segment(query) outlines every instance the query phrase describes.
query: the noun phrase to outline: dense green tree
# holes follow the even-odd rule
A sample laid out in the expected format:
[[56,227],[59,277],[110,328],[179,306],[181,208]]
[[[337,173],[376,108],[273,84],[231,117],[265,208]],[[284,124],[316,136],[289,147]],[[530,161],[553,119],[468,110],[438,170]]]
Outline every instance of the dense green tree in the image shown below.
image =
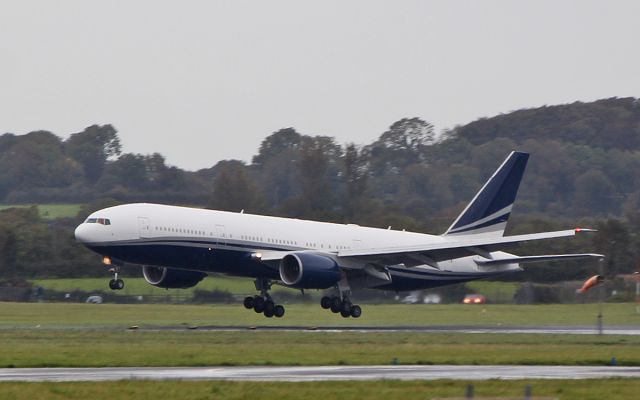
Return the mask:
[[213,192],[209,203],[208,208],[219,210],[240,212],[242,210],[253,213],[259,213],[262,209],[262,200],[257,189],[246,173],[244,164],[236,161],[222,161],[215,167],[218,171],[215,179],[213,183]]
[[13,144],[7,144],[6,150],[0,154],[0,169],[2,173],[0,177],[0,187],[7,191],[14,189],[27,190],[31,188],[54,187],[62,187],[70,185],[78,175],[78,171],[74,163],[64,155],[62,144],[58,137],[49,132],[43,131],[37,131],[19,137],[15,140],[8,140]]
[[328,219],[333,213],[335,197],[332,193],[330,175],[330,153],[338,147],[333,141],[323,137],[304,137],[298,152],[296,165],[297,173],[295,177],[296,186],[300,189],[297,196],[289,200],[285,205],[284,213],[293,216],[316,219]]
[[577,207],[584,212],[589,212],[601,214],[605,213],[609,210],[617,212],[619,210],[613,208],[612,203],[616,201],[616,195],[614,186],[608,178],[602,171],[594,169],[590,169],[576,178],[575,184],[576,190],[575,203]]
[[298,153],[302,140],[302,136],[292,128],[286,128],[278,131],[265,138],[260,146],[259,153],[253,159],[253,166],[257,171],[259,178],[257,181],[260,189],[271,206],[275,209],[279,209],[286,201],[299,193],[299,188],[296,188],[294,183],[295,173],[295,164],[298,158]]
[[604,261],[603,270],[598,272],[605,274],[609,279],[620,273],[630,273],[634,271],[637,265],[638,250],[630,246],[632,242],[632,237],[627,225],[623,221],[616,219],[608,219],[597,224],[598,232],[593,239],[593,244],[596,251],[606,255]]
[[344,184],[346,187],[346,192],[343,206],[346,217],[351,218],[366,207],[364,203],[368,184],[368,177],[367,158],[361,149],[353,143],[345,145],[343,162],[344,164]]
[[105,166],[108,160],[121,154],[121,145],[115,128],[111,125],[92,125],[81,132],[72,134],[65,143],[69,155],[79,162],[82,165],[87,182],[94,183],[101,177]]
[[422,161],[423,150],[427,146],[434,143],[435,139],[435,133],[433,125],[419,118],[404,118],[392,124],[389,129],[380,136],[379,139],[369,146],[368,150],[370,154],[372,173],[381,175],[387,173],[398,174],[408,165]]

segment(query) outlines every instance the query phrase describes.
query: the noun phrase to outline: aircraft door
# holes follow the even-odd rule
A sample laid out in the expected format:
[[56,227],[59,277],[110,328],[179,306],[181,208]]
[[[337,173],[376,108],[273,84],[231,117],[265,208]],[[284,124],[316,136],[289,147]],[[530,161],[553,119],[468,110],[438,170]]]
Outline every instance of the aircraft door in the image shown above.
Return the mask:
[[217,243],[221,245],[227,244],[226,243],[226,234],[225,225],[216,225],[216,229]]
[[149,218],[147,217],[138,217],[139,230],[139,234],[140,238],[146,238],[150,237]]

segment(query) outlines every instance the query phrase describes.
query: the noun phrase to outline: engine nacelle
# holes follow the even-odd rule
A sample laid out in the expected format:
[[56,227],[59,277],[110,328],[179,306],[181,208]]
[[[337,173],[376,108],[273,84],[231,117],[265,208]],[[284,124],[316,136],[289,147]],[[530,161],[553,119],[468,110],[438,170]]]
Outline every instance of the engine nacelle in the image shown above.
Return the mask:
[[341,278],[340,268],[334,260],[328,257],[312,253],[300,252],[286,255],[280,262],[279,272],[281,280],[287,285],[293,287],[303,289],[325,289],[334,286]]
[[143,266],[143,275],[146,282],[154,286],[162,288],[180,289],[189,288],[194,286],[207,276],[207,274],[202,272],[173,269],[164,267],[148,266]]

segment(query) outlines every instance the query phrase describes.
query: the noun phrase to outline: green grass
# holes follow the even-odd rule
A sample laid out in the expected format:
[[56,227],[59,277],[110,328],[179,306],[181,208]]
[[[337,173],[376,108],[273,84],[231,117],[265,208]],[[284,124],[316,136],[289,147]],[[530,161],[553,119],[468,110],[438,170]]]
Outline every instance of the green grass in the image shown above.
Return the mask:
[[[80,210],[82,205],[80,204],[39,204],[35,206],[37,206],[41,217],[47,219],[53,219],[69,217],[75,217]],[[0,211],[11,208],[22,207],[30,207],[33,205],[8,205],[0,205]]]
[[[342,319],[314,305],[294,305],[287,308],[287,315],[281,319],[267,319],[238,305],[208,306],[182,305],[109,305],[46,303],[0,303],[0,366],[31,367],[48,366],[160,366],[217,365],[296,365],[389,364],[394,358],[405,364],[534,364],[605,365],[615,356],[620,365],[640,365],[640,337],[611,335],[485,334],[398,332],[375,333],[298,331],[258,331],[247,328],[257,325],[341,326],[446,325],[555,325],[593,323],[598,309],[594,305],[514,306],[497,305],[482,307],[459,305],[389,305],[367,306],[361,319]],[[636,325],[639,319],[633,304],[604,304],[605,323]],[[209,331],[186,328],[204,325],[230,325],[239,327],[239,331]],[[126,329],[133,325],[140,326],[138,330]],[[174,327],[172,331],[157,327]]]
[[395,360],[401,364],[435,364],[466,365],[470,364],[507,365],[608,365],[612,357],[616,357],[618,365],[640,365],[640,338],[631,336],[503,334],[425,333],[414,332],[406,333],[319,332],[307,331],[204,331],[183,329],[178,331],[76,330],[33,329],[29,330],[0,330],[0,367],[80,367],[266,365],[389,365]]
[[[317,304],[292,304],[286,306],[286,315],[282,318],[268,318],[243,308],[241,304],[216,305],[125,304],[32,303],[0,303],[0,329],[29,328],[38,325],[43,328],[123,328],[131,325],[148,326],[208,325],[243,326],[261,325],[280,326],[286,325],[309,326],[428,326],[451,325],[490,326],[595,325],[599,304],[541,305],[464,305],[460,304],[444,305],[412,305],[398,304],[364,305],[362,318],[356,319],[344,319],[320,308]],[[607,303],[602,305],[605,325],[640,325],[640,316],[636,311],[634,303]]]
[[184,399],[215,400],[220,399],[233,400],[240,399],[281,400],[315,398],[343,400],[361,399],[376,400],[393,400],[451,398],[464,399],[467,385],[473,383],[476,398],[523,398],[525,385],[531,385],[534,397],[564,400],[636,399],[640,390],[640,380],[622,379],[593,379],[589,380],[529,380],[507,381],[494,380],[473,382],[440,380],[436,381],[422,381],[310,382],[299,383],[289,382],[168,381],[139,381],[60,383],[0,383],[0,393],[3,399],[20,400],[48,400],[73,399],[111,400],[115,398],[123,400],[165,400]]

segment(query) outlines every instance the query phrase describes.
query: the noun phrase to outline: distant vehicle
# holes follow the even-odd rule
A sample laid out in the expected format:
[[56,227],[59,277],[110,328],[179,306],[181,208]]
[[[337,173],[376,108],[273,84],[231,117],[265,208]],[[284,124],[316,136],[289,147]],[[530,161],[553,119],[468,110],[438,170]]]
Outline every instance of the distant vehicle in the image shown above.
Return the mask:
[[478,294],[469,294],[468,296],[467,294],[463,300],[464,305],[465,304],[484,304],[486,303],[486,299],[484,295]]
[[103,300],[104,299],[100,296],[96,295],[92,295],[87,298],[85,302],[87,303],[98,304],[102,304]]
[[421,298],[421,293],[418,291],[411,293],[402,299],[401,302],[405,304],[416,304],[420,302]]
[[438,294],[426,294],[423,300],[424,305],[425,304],[440,304],[442,300],[441,296]]
[[363,310],[349,299],[353,288],[367,288],[391,291],[413,291],[465,282],[520,271],[522,264],[545,261],[604,257],[597,254],[576,254],[519,256],[502,251],[522,242],[573,236],[589,229],[576,229],[509,236],[504,233],[529,157],[527,153],[514,151],[504,161],[443,235],[434,235],[385,229],[250,214],[153,204],[128,204],[97,210],[75,229],[76,239],[101,256],[114,273],[109,285],[112,290],[121,290],[125,285],[118,275],[121,267],[126,263],[140,266],[145,279],[149,284],[163,288],[187,288],[195,286],[211,272],[253,278],[258,295],[244,298],[244,307],[268,317],[283,317],[285,307],[275,303],[269,292],[274,283],[301,290],[335,288],[338,295],[321,298],[320,306],[344,317],[360,317]]
[[441,296],[437,294],[430,293],[423,296],[421,292],[415,292],[408,295],[401,300],[402,303],[409,304],[421,304],[419,303],[428,304],[439,304],[441,301]]

